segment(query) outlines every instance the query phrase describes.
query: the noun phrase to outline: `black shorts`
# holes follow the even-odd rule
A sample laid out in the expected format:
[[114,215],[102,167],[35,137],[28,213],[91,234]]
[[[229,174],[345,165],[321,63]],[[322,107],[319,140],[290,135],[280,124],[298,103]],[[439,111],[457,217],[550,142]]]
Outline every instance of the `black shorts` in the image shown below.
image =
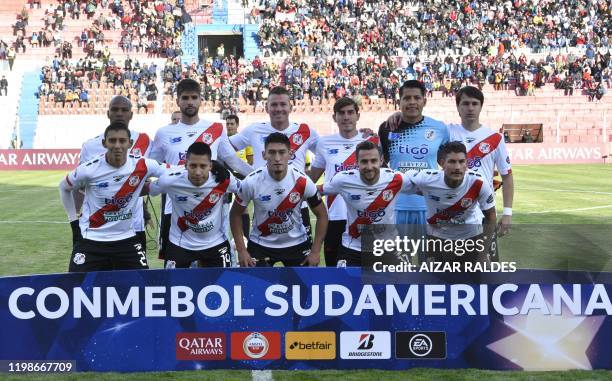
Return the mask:
[[162,217],[160,223],[159,246],[159,252],[158,259],[165,259],[165,255],[169,241],[169,235],[171,224],[171,214],[162,214]]
[[136,269],[148,269],[146,253],[138,239],[135,236],[124,240],[106,242],[83,239],[75,243],[69,265],[69,272],[81,272]]
[[310,253],[311,244],[308,240],[298,245],[284,248],[270,248],[262,246],[251,241],[248,241],[247,250],[251,256],[253,258],[257,260],[256,265],[258,267],[269,267],[274,265],[275,263],[280,262],[286,267],[290,267],[301,266],[304,261],[306,256]]
[[337,262],[338,267],[362,267],[362,253],[359,251],[347,248],[342,245],[340,245],[337,258],[338,264]]
[[327,232],[324,241],[324,249],[325,263],[327,267],[336,267],[337,265],[338,254],[341,244],[342,239],[342,235],[346,228],[346,220],[330,220],[328,224]]
[[147,243],[147,236],[145,231],[137,231],[136,233],[136,237],[141,244],[142,246],[142,251],[143,249],[146,253]]
[[309,208],[307,207],[301,209],[301,213],[302,221],[303,224],[306,229],[307,234],[309,237],[309,239],[312,239],[311,226],[309,210]]
[[228,241],[225,241],[220,244],[210,248],[196,251],[185,249],[173,244],[172,242],[168,242],[166,253],[165,264],[166,269],[173,268],[189,268],[194,261],[198,261],[199,267],[231,267],[231,249]]

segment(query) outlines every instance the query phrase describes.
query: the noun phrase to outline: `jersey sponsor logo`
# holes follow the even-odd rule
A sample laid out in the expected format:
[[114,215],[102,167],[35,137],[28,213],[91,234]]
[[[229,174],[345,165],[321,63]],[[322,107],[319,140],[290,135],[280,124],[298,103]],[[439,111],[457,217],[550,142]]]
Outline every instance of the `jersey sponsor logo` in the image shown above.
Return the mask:
[[129,179],[128,184],[133,187],[138,185],[140,181],[140,178],[137,176],[131,176]]
[[337,155],[339,153],[339,149],[328,149],[327,152],[328,155]]
[[279,210],[269,211],[268,212],[268,217],[276,217],[280,218],[282,222],[288,221],[293,212],[293,208],[288,210],[278,211]]
[[401,154],[410,154],[414,159],[421,160],[425,158],[429,153],[429,146],[425,144],[421,144],[420,146],[404,146],[400,145],[398,148],[398,152]]
[[469,157],[467,160],[467,165],[469,169],[477,171],[481,166],[482,164],[481,159],[482,161],[482,157],[478,156],[474,157]]
[[108,182],[102,182],[95,185],[95,186],[99,188],[106,188],[110,185],[109,184]]
[[188,200],[188,196],[177,196],[176,199],[177,202],[187,202]]
[[260,195],[258,198],[259,201],[264,202],[271,201],[271,195]]
[[182,141],[182,137],[178,136],[180,137],[171,137],[169,138],[170,144],[174,144],[179,143]]
[[368,219],[370,223],[375,222],[373,223],[378,222],[382,220],[382,219],[386,214],[386,212],[384,208],[380,208],[382,209],[369,210],[365,209],[366,210],[357,210],[358,217],[360,218],[364,218]]
[[361,195],[355,194],[351,194],[350,197],[350,199],[356,201],[361,199]]
[[358,169],[358,164],[347,164],[343,163],[339,165],[337,164],[334,165],[335,173],[339,173],[338,172],[351,170]]
[[424,138],[429,141],[433,141],[436,137],[436,131],[432,129],[426,129],[424,133]]
[[[117,206],[117,207],[122,208],[126,207],[132,199],[133,195],[131,193],[124,196],[114,196],[111,198],[105,198],[104,203],[105,201],[105,204]],[[132,186],[134,185],[129,185]]]
[[211,215],[212,211],[211,209],[207,209],[209,210],[197,211],[193,211],[187,212],[189,211],[184,211],[184,216],[189,220],[195,221],[196,224],[200,221]]

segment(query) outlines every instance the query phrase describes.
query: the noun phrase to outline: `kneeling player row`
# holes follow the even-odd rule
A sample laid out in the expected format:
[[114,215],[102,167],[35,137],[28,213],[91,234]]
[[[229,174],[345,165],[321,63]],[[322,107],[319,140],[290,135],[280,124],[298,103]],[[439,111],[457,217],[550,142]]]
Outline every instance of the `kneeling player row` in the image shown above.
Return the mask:
[[[347,203],[347,222],[338,254],[339,264],[361,265],[361,233],[364,226],[379,224],[395,225],[395,199],[400,192],[423,194],[427,199],[429,225],[426,234],[441,238],[469,238],[482,234],[482,210],[489,225],[495,226],[494,190],[478,175],[467,171],[465,146],[458,142],[451,142],[441,148],[441,163],[443,171],[397,172],[382,167],[383,160],[379,146],[368,140],[358,144],[355,152],[358,169],[340,172],[326,185],[318,189],[309,177],[289,164],[291,149],[289,138],[281,133],[272,133],[265,139],[264,154],[267,163],[240,181],[211,159],[211,150],[207,144],[200,142],[192,144],[187,151],[185,167],[169,167],[149,159],[129,156],[130,134],[125,124],[113,123],[105,131],[104,142],[107,154],[82,164],[60,183],[61,197],[76,237],[69,271],[82,271],[148,268],[145,250],[136,239],[131,219],[139,195],[165,193],[173,205],[168,248],[165,259],[167,267],[188,267],[194,261],[200,261],[202,266],[229,266],[231,253],[224,210],[224,195],[231,192],[237,195],[229,216],[231,230],[234,237],[243,236],[242,215],[251,201],[254,205],[253,221],[247,245],[240,239],[235,240],[240,266],[269,266],[281,261],[285,266],[318,265],[322,244],[328,225],[327,211],[319,193],[338,195]],[[313,240],[302,222],[301,207],[308,204],[316,219]],[[85,200],[80,220],[70,192],[74,188],[85,189]],[[464,225],[463,229],[449,229],[449,225]],[[149,185],[148,177],[159,178]]]

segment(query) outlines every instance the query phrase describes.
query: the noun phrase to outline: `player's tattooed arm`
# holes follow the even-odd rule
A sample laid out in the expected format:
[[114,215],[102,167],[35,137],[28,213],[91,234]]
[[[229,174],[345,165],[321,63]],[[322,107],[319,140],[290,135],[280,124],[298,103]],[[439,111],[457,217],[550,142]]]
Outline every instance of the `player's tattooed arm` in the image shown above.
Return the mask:
[[328,225],[328,216],[326,206],[320,202],[315,207],[311,206],[311,209],[316,218],[314,238],[310,253],[306,257],[302,264],[308,266],[318,266],[320,261],[320,256],[323,240],[324,240]]
[[240,267],[255,267],[256,263],[255,261],[248,252],[243,240],[242,214],[247,208],[238,202],[234,202],[230,211],[230,226],[233,237],[240,237],[234,239],[235,244],[238,255]]

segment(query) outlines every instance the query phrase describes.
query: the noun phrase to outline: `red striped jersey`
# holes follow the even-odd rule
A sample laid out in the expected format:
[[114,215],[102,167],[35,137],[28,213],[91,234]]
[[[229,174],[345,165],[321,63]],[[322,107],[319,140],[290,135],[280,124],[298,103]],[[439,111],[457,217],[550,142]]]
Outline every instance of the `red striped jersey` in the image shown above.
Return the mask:
[[[324,169],[325,173],[324,183],[329,184],[332,178],[339,172],[350,170],[358,170],[358,165],[356,160],[355,149],[358,144],[365,140],[370,140],[379,145],[379,137],[370,137],[365,139],[359,134],[352,138],[347,139],[338,134],[320,137],[317,144],[316,155],[311,167]],[[328,209],[329,220],[346,220],[347,216],[346,206],[343,198],[335,195],[328,195],[326,204]]]
[[482,233],[482,217],[481,210],[487,210],[495,207],[495,196],[491,186],[481,175],[471,171],[467,171],[461,184],[455,188],[451,188],[445,183],[443,171],[435,171],[426,170],[418,172],[410,171],[409,181],[422,192],[426,202],[427,209],[428,233],[440,238],[455,239],[467,239]]
[[367,184],[362,181],[358,170],[343,171],[336,174],[329,183],[323,185],[323,194],[336,194],[344,199],[347,209],[347,226],[342,238],[342,246],[354,250],[361,251],[361,233],[362,225],[373,225],[378,224],[395,225],[395,206],[399,192],[409,192],[412,185],[408,175],[385,168],[381,168],[378,183],[371,185]]
[[309,238],[302,222],[301,211],[301,202],[315,196],[320,197],[314,183],[304,174],[289,164],[286,176],[280,181],[273,179],[269,174],[267,167],[263,167],[256,170],[240,182],[240,189],[235,200],[241,205],[246,207],[251,200],[254,205],[254,210],[249,240],[266,247],[273,248],[281,248],[293,246],[303,243]]
[[150,194],[155,195],[165,192],[172,201],[172,212],[169,239],[173,244],[188,250],[203,250],[220,244],[228,239],[223,218],[223,195],[228,192],[237,193],[239,183],[234,176],[221,183],[216,182],[213,175],[209,174],[208,180],[201,186],[194,186],[188,178],[187,170],[183,169],[166,174],[152,184]]
[[135,231],[133,227],[133,212],[146,179],[150,177],[161,177],[165,172],[167,168],[154,160],[129,156],[125,164],[121,168],[116,168],[109,165],[103,155],[82,164],[66,176],[66,182],[70,187],[85,190],[85,197],[79,222],[83,238],[99,241],[115,241],[129,238],[135,235]]

